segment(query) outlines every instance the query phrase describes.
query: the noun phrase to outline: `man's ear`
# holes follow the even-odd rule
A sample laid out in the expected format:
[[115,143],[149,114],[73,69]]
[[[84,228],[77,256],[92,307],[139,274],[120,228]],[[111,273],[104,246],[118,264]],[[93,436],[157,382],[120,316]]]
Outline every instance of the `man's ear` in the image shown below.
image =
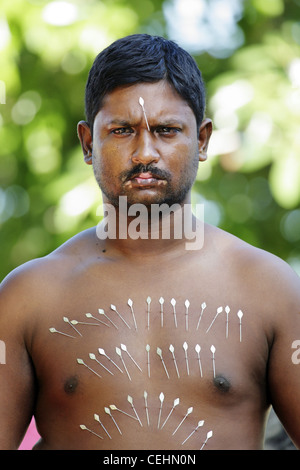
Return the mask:
[[92,164],[92,147],[93,141],[90,128],[87,122],[85,121],[80,121],[77,126],[77,131],[83,152],[85,162],[90,165]]
[[205,161],[207,158],[207,151],[209,142],[212,132],[212,123],[211,119],[205,118],[207,119],[204,119],[200,126],[199,133],[199,141],[198,139],[199,145],[199,161]]

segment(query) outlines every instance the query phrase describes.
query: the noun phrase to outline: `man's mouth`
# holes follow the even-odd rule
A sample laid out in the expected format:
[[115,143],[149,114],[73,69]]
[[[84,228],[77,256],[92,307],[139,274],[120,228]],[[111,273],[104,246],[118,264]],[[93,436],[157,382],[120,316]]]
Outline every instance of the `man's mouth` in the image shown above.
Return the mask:
[[158,168],[147,168],[142,165],[138,165],[134,170],[132,167],[131,171],[122,174],[121,178],[126,187],[136,187],[142,189],[146,189],[152,187],[164,185],[168,182],[170,178],[170,174],[166,170],[162,170]]
[[144,172],[134,176],[135,177],[131,178],[131,181],[138,183],[136,184],[145,185],[152,184],[162,179],[161,177],[151,174],[153,173],[148,172]]

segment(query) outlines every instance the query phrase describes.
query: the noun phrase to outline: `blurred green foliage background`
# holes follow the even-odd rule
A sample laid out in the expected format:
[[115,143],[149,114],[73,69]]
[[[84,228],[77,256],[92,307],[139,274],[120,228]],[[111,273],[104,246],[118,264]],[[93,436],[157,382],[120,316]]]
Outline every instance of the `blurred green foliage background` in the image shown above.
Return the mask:
[[33,258],[45,255],[77,232],[98,223],[97,209],[102,200],[90,167],[84,164],[76,131],[77,122],[84,118],[84,88],[89,69],[96,54],[114,40],[125,35],[140,32],[162,35],[175,40],[193,54],[203,74],[207,89],[207,116],[214,120],[214,132],[207,162],[201,164],[193,193],[193,202],[205,202],[205,216],[207,221],[285,259],[300,274],[300,0],[71,0],[67,1],[23,0],[1,0],[0,12],[0,280],[15,267]]

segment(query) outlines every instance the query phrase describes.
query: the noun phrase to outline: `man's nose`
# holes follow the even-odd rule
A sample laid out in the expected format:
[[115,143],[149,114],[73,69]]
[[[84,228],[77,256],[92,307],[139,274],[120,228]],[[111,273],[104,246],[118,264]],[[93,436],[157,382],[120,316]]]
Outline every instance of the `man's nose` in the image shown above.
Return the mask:
[[135,146],[132,153],[132,163],[141,163],[145,165],[153,162],[157,163],[160,157],[159,152],[156,145],[155,138],[151,132],[144,128],[136,137],[135,142]]

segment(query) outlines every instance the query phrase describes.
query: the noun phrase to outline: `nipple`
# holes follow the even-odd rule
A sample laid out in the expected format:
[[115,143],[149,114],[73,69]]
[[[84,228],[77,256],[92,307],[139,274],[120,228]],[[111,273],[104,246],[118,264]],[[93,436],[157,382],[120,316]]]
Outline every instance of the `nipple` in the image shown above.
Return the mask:
[[221,375],[217,375],[213,380],[214,384],[220,392],[226,393],[230,390],[231,386],[230,382],[223,376]]
[[64,391],[68,394],[72,394],[75,392],[78,385],[78,380],[76,376],[71,376],[66,382],[64,386]]

